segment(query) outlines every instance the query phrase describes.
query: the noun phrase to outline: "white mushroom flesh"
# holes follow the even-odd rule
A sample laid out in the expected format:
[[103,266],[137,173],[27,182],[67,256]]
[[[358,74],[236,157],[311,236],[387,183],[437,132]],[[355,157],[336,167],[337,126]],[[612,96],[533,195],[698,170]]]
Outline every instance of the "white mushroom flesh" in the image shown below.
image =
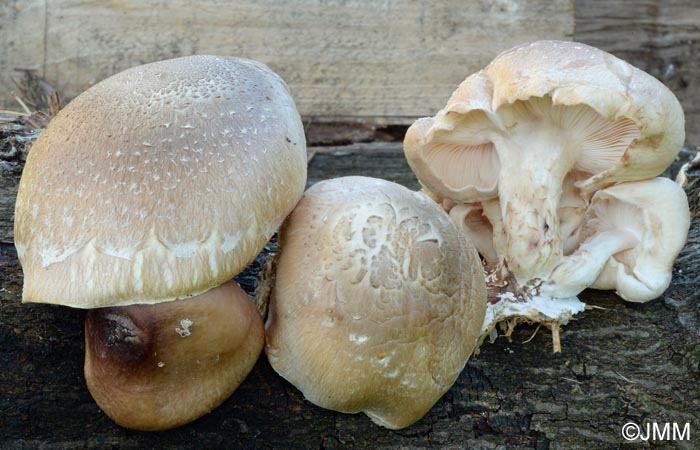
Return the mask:
[[[640,133],[632,120],[624,118],[613,121],[607,120],[585,105],[567,106],[553,105],[550,97],[542,97],[503,106],[490,118],[480,112],[460,117],[449,132],[437,133],[426,151],[426,158],[432,159],[431,168],[442,177],[446,185],[458,186],[470,183],[486,188],[497,184],[502,218],[505,229],[504,256],[519,282],[524,283],[533,278],[546,276],[563,256],[566,237],[578,224],[579,215],[586,202],[576,191],[574,182],[601,172],[621,159],[628,146]],[[576,212],[572,220],[568,220],[571,210],[559,209],[573,205]],[[560,214],[564,215],[565,231],[560,230],[561,219]],[[565,188],[565,179],[573,181]],[[567,203],[560,204],[563,196]]]
[[479,253],[488,263],[493,264],[497,263],[498,257],[496,250],[493,243],[493,227],[486,217],[484,216],[483,209],[479,204],[458,204],[449,209],[449,215],[463,231],[464,233],[474,245]]
[[689,229],[690,217],[687,198],[682,187],[665,177],[635,182],[622,183],[596,193],[589,209],[583,235],[593,237],[585,237],[582,244],[572,257],[585,248],[590,248],[594,257],[590,257],[589,270],[595,268],[599,261],[603,261],[597,278],[587,286],[597,289],[613,289],[626,300],[636,302],[649,301],[662,295],[670,283],[674,261],[685,243]]
[[[577,42],[541,41],[518,46],[500,54],[484,69],[467,77],[453,93],[446,106],[431,118],[418,119],[408,130],[403,144],[407,160],[423,186],[435,194],[468,236],[478,240],[486,265],[490,304],[485,329],[490,332],[496,322],[524,320],[544,322],[551,326],[555,340],[557,327],[584,307],[574,296],[587,286],[616,290],[625,299],[643,302],[661,294],[669,280],[675,252],[684,239],[682,215],[688,212],[681,199],[673,200],[674,220],[661,220],[663,231],[657,236],[649,219],[660,215],[646,207],[641,199],[655,197],[640,186],[633,187],[646,192],[641,196],[626,192],[618,199],[617,186],[653,180],[674,160],[684,140],[683,110],[672,92],[656,79],[608,53]],[[595,193],[615,188],[607,193],[621,210],[594,215],[589,207]],[[623,226],[625,220],[638,216],[645,218],[639,225]],[[493,246],[482,243],[490,225]]]

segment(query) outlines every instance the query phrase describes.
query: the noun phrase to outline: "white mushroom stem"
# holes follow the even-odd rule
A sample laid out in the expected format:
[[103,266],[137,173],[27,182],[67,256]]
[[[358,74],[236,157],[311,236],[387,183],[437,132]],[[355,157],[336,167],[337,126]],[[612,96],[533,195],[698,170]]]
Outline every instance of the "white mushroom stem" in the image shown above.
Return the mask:
[[609,258],[615,254],[634,247],[639,244],[639,235],[630,229],[616,229],[599,233],[583,243],[572,255],[563,258],[561,263],[556,267],[548,278],[541,286],[539,290],[540,295],[554,299],[574,297],[594,283],[602,271]]
[[494,137],[495,145],[500,155],[508,155],[501,158],[501,168],[499,180],[499,195],[501,212],[506,239],[504,256],[519,282],[523,283],[532,278],[544,276],[552,270],[563,254],[563,245],[559,230],[559,220],[557,212],[564,179],[575,163],[572,153],[564,148],[565,137],[563,132],[552,126],[519,126],[507,136]]
[[539,293],[539,285],[534,282],[522,287],[508,270],[503,261],[490,269],[486,277],[488,301],[482,331],[481,340],[488,336],[493,343],[498,335],[497,325],[505,329],[505,336],[509,338],[516,325],[521,322],[534,322],[547,325],[552,331],[553,352],[561,351],[559,339],[559,326],[564,325],[576,314],[584,310],[586,305],[573,296],[566,298],[550,298]]
[[[498,194],[505,236],[504,257],[519,283],[549,275],[564,254],[564,247],[571,233],[575,231],[589,195],[580,193],[576,184],[594,173],[601,173],[620,159],[629,145],[638,135],[639,131],[634,123],[626,119],[609,121],[587,106],[570,106],[555,104],[553,98],[541,97],[518,102],[500,108],[497,115],[500,120],[486,136],[497,152],[500,165],[498,184]],[[561,221],[560,212],[564,214],[564,229]]]
[[493,244],[497,256],[499,260],[503,260],[506,238],[500,207],[498,199],[485,200],[482,204],[481,204],[484,216],[491,225],[493,234]]
[[560,234],[563,244],[563,251],[564,255],[569,255],[574,251],[580,240],[579,235],[585,212],[588,206],[587,197],[580,190],[576,184],[584,178],[580,172],[570,172],[564,180],[563,192],[559,204],[558,214],[560,230]]

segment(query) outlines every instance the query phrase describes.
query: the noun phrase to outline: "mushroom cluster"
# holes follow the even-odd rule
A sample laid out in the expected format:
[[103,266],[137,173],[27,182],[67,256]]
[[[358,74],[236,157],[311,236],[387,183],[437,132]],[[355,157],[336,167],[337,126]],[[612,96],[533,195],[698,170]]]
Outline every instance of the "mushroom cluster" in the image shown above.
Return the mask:
[[500,54],[484,69],[468,77],[453,94],[445,107],[432,118],[419,119],[409,128],[404,143],[407,160],[427,192],[445,208],[475,244],[488,269],[489,303],[483,333],[490,333],[504,319],[539,321],[548,324],[556,335],[559,326],[585,307],[576,297],[584,288],[615,289],[625,300],[641,302],[658,297],[669,285],[673,263],[686,240],[689,224],[687,200],[682,188],[669,180],[656,178],[676,157],[684,141],[684,115],[680,105],[670,90],[652,76],[601,50],[575,42],[541,41],[515,47]]
[[85,375],[89,390],[105,413],[124,427],[152,430],[175,427],[203,415],[230,396],[258,360],[264,341],[263,319],[251,300],[231,279],[253,260],[302,196],[306,180],[306,150],[302,122],[284,81],[264,65],[250,60],[212,56],[193,56],[152,63],[127,70],[98,83],[76,98],[52,120],[32,148],[24,168],[16,204],[15,243],[24,273],[23,301],[50,303],[87,309]]
[[[120,425],[151,431],[175,427],[203,415],[228,397],[251,369],[263,347],[273,368],[318,406],[349,413],[364,412],[377,424],[396,430],[418,421],[456,380],[476,346],[504,320],[545,322],[555,332],[585,305],[576,298],[584,288],[613,289],[627,301],[647,301],[660,295],[670,282],[672,265],[685,241],[689,225],[688,202],[681,187],[658,175],[673,161],[684,140],[684,115],[675,97],[656,79],[605,52],[578,43],[541,41],[502,52],[487,68],[465,79],[436,117],[416,120],[403,141],[407,160],[425,189],[418,193],[384,180],[351,176],[320,182],[303,194],[306,178],[305,140],[300,118],[284,82],[261,63],[240,59],[198,55],[133,67],[98,84],[75,99],[53,119],[31,150],[21,181],[16,207],[15,240],[25,276],[22,301],[51,303],[91,309],[87,314],[85,374],[89,389],[100,407]],[[248,296],[231,279],[255,257],[283,221],[266,325]]]

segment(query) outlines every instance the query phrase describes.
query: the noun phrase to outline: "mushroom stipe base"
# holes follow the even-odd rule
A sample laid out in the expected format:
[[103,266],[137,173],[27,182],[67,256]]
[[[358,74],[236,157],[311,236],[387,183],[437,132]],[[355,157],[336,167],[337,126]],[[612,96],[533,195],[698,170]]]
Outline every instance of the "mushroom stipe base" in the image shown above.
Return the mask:
[[542,280],[536,280],[526,286],[520,286],[503,262],[492,268],[485,267],[487,292],[487,305],[485,319],[480,340],[480,344],[488,337],[491,344],[497,339],[499,330],[503,332],[505,337],[510,341],[512,333],[520,323],[538,324],[538,329],[543,325],[550,329],[552,334],[552,349],[554,353],[561,352],[560,326],[566,325],[573,316],[586,309],[586,305],[575,297],[566,299],[553,299],[541,296],[539,290]]

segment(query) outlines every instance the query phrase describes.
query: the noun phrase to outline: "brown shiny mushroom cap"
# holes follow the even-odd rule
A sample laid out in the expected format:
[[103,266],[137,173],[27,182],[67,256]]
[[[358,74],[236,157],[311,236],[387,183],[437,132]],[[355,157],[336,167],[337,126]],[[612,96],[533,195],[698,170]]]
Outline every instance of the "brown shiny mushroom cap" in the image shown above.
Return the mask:
[[479,258],[474,248],[442,209],[427,196],[387,181],[363,177],[346,177],[320,182],[309,189],[281,229],[279,257],[266,328],[266,352],[272,368],[302,391],[308,400],[322,407],[348,413],[364,412],[377,424],[393,429],[403,428],[419,420],[454,383],[475,347],[484,317],[486,299],[484,276]]
[[230,281],[194,298],[151,305],[136,305],[89,310],[85,324],[86,342],[85,377],[89,390],[100,408],[117,423],[128,428],[143,430],[163,430],[187,423],[209,412],[231,395],[254,366],[262,349],[264,338],[263,323],[258,311],[242,289]]

